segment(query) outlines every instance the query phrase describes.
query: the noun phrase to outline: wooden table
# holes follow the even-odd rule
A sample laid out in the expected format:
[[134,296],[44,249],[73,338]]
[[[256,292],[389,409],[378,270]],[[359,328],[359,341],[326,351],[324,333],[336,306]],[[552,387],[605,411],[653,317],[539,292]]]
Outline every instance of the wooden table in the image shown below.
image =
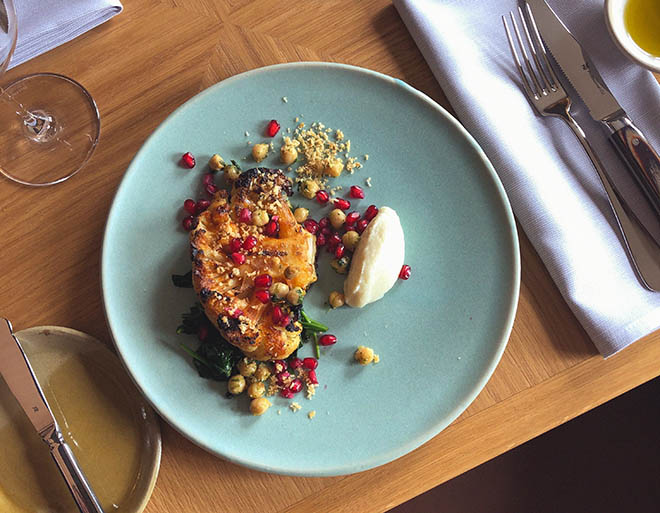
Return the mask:
[[[92,32],[10,71],[8,80],[37,70],[67,74],[86,85],[98,103],[102,121],[101,141],[86,170],[64,184],[45,189],[20,187],[5,180],[0,181],[0,232],[2,241],[0,295],[2,314],[12,319],[16,329],[47,324],[74,327],[110,343],[103,313],[99,273],[100,249],[106,216],[116,189],[132,157],[153,129],[175,108],[206,87],[239,72],[274,63],[304,60],[337,61],[365,67],[401,78],[450,108],[399,16],[387,0],[365,0],[358,2],[300,0],[290,9],[275,6],[275,2],[242,0],[124,0],[125,12]],[[509,345],[493,377],[474,403],[446,430],[419,449],[387,465],[355,475],[329,478],[301,478],[264,474],[227,463],[199,449],[163,423],[163,456],[160,476],[146,513],[334,512],[385,511],[540,434],[660,374],[660,333],[650,335],[608,360],[602,359],[568,308],[525,235],[521,231],[522,281],[518,312]]]

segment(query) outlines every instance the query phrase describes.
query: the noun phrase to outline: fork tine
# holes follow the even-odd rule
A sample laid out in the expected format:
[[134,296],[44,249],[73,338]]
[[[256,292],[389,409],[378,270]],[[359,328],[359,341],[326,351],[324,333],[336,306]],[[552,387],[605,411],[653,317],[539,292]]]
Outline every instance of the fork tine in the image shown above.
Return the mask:
[[559,82],[549,61],[546,50],[539,32],[537,26],[536,22],[528,2],[525,2],[526,9],[528,17],[530,21],[535,37],[535,41],[541,53],[542,57],[550,76],[551,80],[551,85],[554,90],[558,89]]
[[[535,42],[532,38],[522,9],[519,4],[518,9],[521,22],[526,38],[529,47],[539,76],[543,87],[545,90],[554,89],[544,70],[538,57]],[[536,43],[538,43],[537,39]]]
[[545,94],[545,90],[541,86],[533,69],[525,48],[525,46],[520,34],[513,12],[510,12],[510,16],[512,24],[516,37],[519,46],[522,54],[526,69],[531,77],[536,88],[536,92],[539,97],[543,96]]
[[527,95],[534,98],[538,99],[538,95],[533,91],[531,86],[524,71],[513,41],[505,16],[502,16],[502,19],[509,45],[514,61],[519,73],[524,88]]

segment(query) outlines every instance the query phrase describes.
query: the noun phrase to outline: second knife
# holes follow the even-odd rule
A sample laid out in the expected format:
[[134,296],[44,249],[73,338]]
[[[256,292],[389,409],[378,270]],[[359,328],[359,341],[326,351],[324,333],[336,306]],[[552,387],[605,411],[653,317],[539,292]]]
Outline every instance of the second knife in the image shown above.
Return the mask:
[[592,118],[604,124],[610,133],[610,140],[640,185],[654,209],[660,217],[660,158],[643,134],[633,123],[607,87],[588,56],[580,44],[550,7],[545,0],[527,0],[535,19],[542,39],[564,73],[586,105]]

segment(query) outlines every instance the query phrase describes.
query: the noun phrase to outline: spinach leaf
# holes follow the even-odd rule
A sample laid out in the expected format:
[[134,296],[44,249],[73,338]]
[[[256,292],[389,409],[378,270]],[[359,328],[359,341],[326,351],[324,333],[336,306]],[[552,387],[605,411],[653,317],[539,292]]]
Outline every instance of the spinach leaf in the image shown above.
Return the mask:
[[171,277],[174,285],[178,287],[187,288],[193,288],[192,279],[192,271],[188,271],[186,274],[182,275],[173,274]]
[[180,345],[193,359],[193,363],[201,377],[218,381],[227,381],[232,373],[232,369],[243,356],[242,352],[223,338],[217,330],[208,320],[200,304],[197,303],[191,307],[189,312],[182,315],[182,323],[177,329],[177,333],[182,334],[197,335],[202,329],[207,334],[197,349],[193,350],[184,344]]

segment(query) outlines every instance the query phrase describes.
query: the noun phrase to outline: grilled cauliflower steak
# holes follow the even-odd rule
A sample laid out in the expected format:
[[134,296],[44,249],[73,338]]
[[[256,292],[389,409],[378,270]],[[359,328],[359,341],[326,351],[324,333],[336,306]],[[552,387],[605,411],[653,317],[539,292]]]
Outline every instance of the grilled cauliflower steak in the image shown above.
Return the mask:
[[282,300],[262,302],[254,295],[261,289],[255,286],[255,278],[267,273],[274,283],[284,283],[292,290],[298,287],[304,291],[317,279],[314,262],[316,250],[315,237],[296,222],[287,199],[292,193],[290,180],[279,170],[257,168],[243,172],[235,182],[230,195],[224,189],[217,192],[210,206],[198,216],[197,225],[190,233],[193,285],[207,316],[229,342],[239,348],[249,357],[258,360],[286,359],[299,346],[303,327],[298,320],[301,308]]

